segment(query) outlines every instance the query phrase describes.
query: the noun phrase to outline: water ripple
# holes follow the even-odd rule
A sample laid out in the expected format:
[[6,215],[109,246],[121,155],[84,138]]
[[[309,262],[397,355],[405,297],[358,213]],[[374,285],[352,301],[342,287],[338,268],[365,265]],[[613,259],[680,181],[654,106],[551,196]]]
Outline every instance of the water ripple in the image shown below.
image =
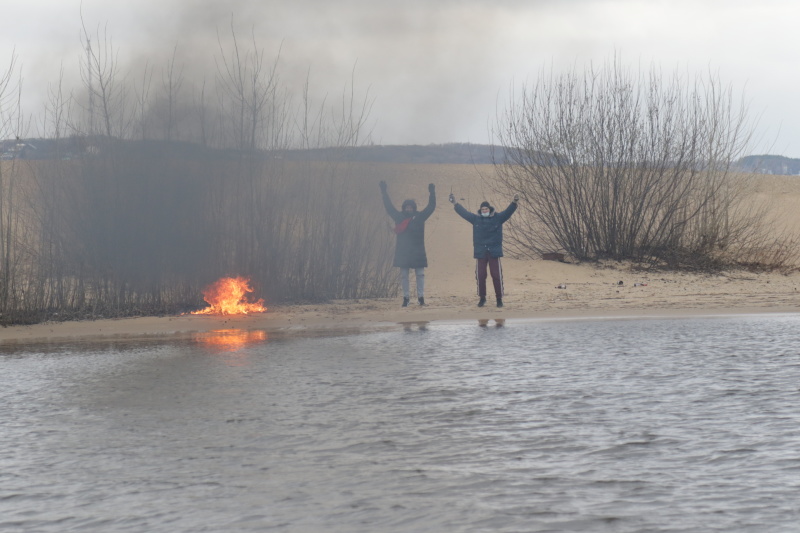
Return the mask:
[[468,324],[436,324],[366,335],[286,340],[248,335],[258,340],[224,347],[203,340],[16,349],[0,356],[5,375],[0,404],[0,530],[41,531],[289,531],[294,532],[459,531],[792,531],[800,516],[796,501],[800,468],[800,353],[797,348],[800,317],[790,315],[685,320],[509,321],[500,329]]

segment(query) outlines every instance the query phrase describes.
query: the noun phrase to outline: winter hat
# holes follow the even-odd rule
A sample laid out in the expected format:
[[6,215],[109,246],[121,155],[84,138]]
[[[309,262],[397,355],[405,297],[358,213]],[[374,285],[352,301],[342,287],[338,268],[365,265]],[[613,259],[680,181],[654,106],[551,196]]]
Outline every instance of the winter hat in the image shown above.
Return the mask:
[[479,210],[483,208],[484,207],[486,207],[490,209],[490,211],[493,210],[493,209],[489,203],[488,201],[484,201],[480,204],[479,209]]
[[410,205],[411,206],[412,206],[414,211],[418,210],[417,209],[417,206],[414,200],[410,199],[406,199],[402,204],[401,210],[405,211],[406,206]]

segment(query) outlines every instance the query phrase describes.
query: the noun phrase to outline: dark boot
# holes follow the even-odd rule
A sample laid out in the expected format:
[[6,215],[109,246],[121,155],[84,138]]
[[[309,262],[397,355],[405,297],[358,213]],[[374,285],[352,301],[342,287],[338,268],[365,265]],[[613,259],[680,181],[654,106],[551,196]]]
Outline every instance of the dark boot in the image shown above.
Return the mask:
[[503,303],[502,298],[497,298],[497,306],[498,308],[502,308],[503,307]]
[[486,302],[486,298],[482,296],[479,301],[477,305],[479,306],[477,307],[482,307],[484,306]]
[[408,297],[404,297],[403,300],[402,307],[407,307],[409,303],[409,299]]
[[425,304],[424,297],[418,297],[418,301],[420,306],[424,306]]

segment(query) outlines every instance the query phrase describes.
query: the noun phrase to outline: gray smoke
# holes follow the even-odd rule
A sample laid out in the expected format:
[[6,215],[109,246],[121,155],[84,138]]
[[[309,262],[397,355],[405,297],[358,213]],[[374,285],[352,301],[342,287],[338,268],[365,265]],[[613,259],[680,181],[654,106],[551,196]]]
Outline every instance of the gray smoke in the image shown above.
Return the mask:
[[96,48],[107,39],[113,46],[120,73],[141,89],[147,68],[152,70],[152,89],[158,87],[174,51],[176,68],[184,75],[183,89],[187,95],[213,80],[220,61],[220,47],[231,49],[233,32],[242,48],[255,46],[264,52],[267,65],[277,60],[282,83],[297,95],[308,78],[314,102],[339,99],[343,89],[353,82],[358,97],[375,100],[371,116],[377,124],[375,142],[404,144],[485,140],[487,112],[492,107],[498,90],[498,65],[502,63],[491,45],[497,32],[495,17],[484,2],[437,2],[358,1],[330,2],[304,0],[292,2],[261,2],[254,0],[175,2],[144,1],[132,6],[115,6],[96,1],[84,2],[62,26],[73,26],[59,36],[58,45],[43,55],[27,55],[24,45],[16,50],[25,65],[26,109],[34,114],[46,99],[46,87],[59,82],[59,71],[63,66],[63,88],[80,96],[79,66],[85,60],[80,37],[82,21]]

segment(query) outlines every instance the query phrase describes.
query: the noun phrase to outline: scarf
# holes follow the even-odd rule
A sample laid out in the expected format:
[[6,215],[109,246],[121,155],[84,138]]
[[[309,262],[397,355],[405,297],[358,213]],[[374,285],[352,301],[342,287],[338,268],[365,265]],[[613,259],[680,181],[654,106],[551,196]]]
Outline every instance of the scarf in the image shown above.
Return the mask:
[[394,229],[394,232],[398,235],[402,233],[407,229],[408,225],[412,219],[416,217],[410,217],[397,224]]

